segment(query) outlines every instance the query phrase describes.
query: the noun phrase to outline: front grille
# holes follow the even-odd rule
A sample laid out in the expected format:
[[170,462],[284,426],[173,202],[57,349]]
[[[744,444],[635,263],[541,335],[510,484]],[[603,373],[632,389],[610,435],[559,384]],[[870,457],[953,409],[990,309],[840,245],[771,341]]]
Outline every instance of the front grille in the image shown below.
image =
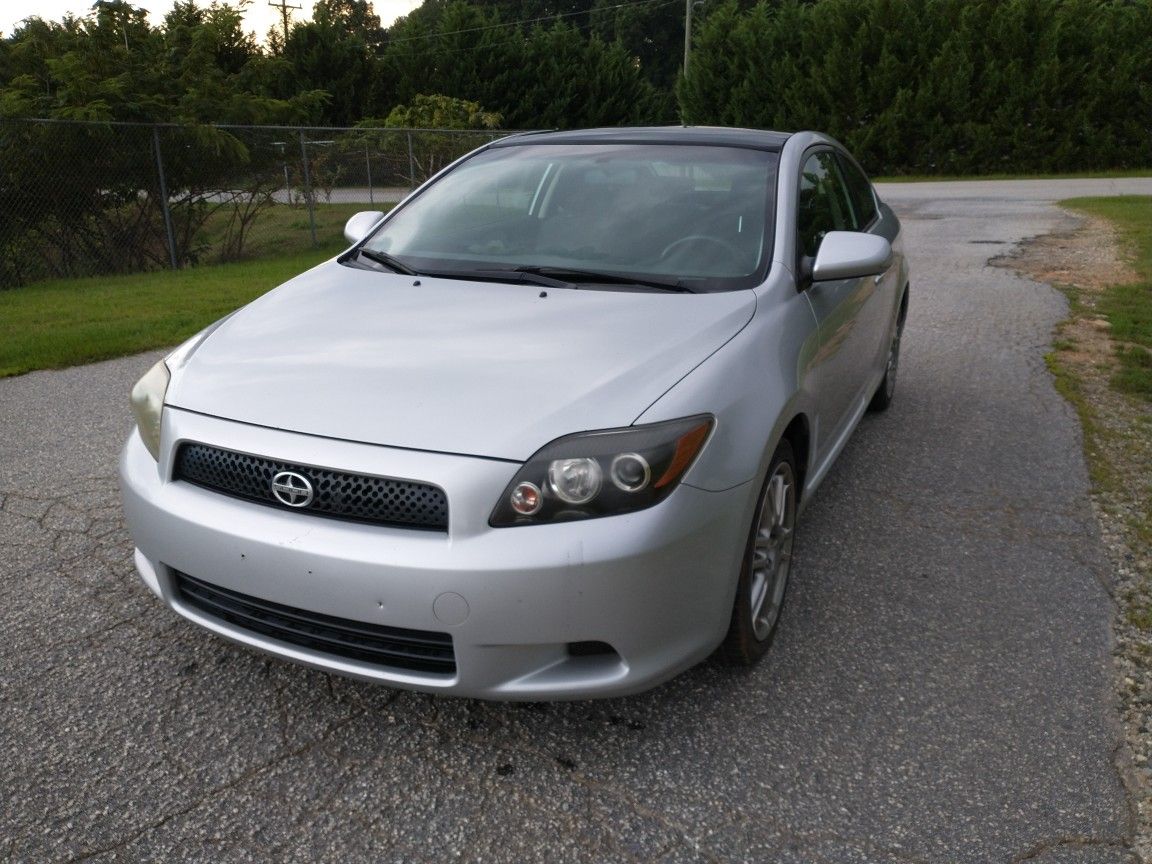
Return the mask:
[[390,627],[356,621],[298,609],[249,596],[205,582],[176,570],[175,576],[178,593],[185,603],[210,616],[244,629],[322,653],[402,670],[451,675],[457,671],[451,634]]
[[314,491],[314,499],[302,512],[346,520],[421,529],[446,531],[448,522],[447,501],[443,490],[431,485],[401,480],[356,474],[283,462],[194,443],[181,445],[176,459],[174,477],[218,492],[285,509],[291,509],[273,497],[271,486],[273,477],[283,471],[295,472],[309,479]]

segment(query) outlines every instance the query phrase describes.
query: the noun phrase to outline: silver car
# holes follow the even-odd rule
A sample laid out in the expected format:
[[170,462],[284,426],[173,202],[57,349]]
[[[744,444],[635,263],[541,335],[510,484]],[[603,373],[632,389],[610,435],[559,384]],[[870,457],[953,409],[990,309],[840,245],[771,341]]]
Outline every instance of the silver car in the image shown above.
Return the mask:
[[765,653],[776,629],[787,585],[796,520],[867,408],[884,409],[893,397],[909,281],[896,218],[843,147],[823,134],[679,127],[525,134],[491,143],[446,168],[388,214],[360,213],[345,228],[352,247],[202,331],[149,371],[131,393],[137,424],[120,459],[124,504],[143,581],[178,614],[228,639],[316,668],[400,687],[471,697],[530,700],[618,696],[650,688],[716,652],[749,664]]

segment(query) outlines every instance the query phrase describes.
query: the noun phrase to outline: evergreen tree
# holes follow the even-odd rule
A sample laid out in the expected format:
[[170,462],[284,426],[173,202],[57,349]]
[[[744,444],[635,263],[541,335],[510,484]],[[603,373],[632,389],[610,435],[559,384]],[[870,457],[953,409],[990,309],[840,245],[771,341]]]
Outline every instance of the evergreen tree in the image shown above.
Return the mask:
[[875,173],[969,173],[1051,171],[1148,166],[1152,144],[1152,4],[1105,0],[841,0],[761,2],[747,10],[730,0],[708,14],[696,35],[691,74],[677,85],[681,110],[686,122],[827,131],[844,142]]

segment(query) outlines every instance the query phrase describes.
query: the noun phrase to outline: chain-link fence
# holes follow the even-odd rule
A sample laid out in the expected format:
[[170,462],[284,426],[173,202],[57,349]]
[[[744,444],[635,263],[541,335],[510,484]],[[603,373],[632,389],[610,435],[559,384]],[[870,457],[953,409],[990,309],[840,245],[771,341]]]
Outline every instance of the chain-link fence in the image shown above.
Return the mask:
[[341,248],[343,223],[358,210],[387,209],[418,184],[461,155],[507,133],[501,131],[209,126],[0,120],[0,290],[38,280],[171,268]]

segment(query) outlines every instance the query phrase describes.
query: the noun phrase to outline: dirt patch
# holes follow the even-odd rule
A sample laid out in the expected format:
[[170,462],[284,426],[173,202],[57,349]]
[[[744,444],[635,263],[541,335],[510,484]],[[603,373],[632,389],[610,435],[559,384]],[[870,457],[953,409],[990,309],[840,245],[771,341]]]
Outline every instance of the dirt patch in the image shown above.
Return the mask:
[[1072,216],[1079,224],[1071,230],[1041,236],[1024,241],[1007,254],[993,259],[988,263],[1017,270],[1037,281],[1053,284],[1073,284],[1082,289],[1098,293],[1110,286],[1138,281],[1137,273],[1121,252],[1114,229],[1107,220],[1092,217]]
[[1079,221],[1077,228],[1025,240],[1010,253],[990,259],[990,265],[1013,269],[1036,281],[1053,285],[1069,293],[1074,315],[1061,325],[1054,347],[1060,352],[1060,360],[1094,377],[1103,376],[1105,380],[1116,371],[1115,348],[1110,337],[1110,324],[1104,316],[1095,313],[1099,296],[1110,286],[1135,283],[1139,278],[1135,270],[1125,259],[1118,245],[1114,228],[1107,220],[1091,217],[1076,217]]
[[1106,582],[1116,604],[1113,631],[1117,705],[1124,728],[1125,742],[1116,760],[1133,802],[1135,821],[1134,850],[1144,864],[1152,864],[1152,502],[1152,405],[1114,390],[1109,382],[1119,366],[1108,320],[1097,312],[1098,301],[1108,287],[1138,281],[1138,276],[1120,248],[1112,225],[1106,220],[1069,213],[1076,227],[1025,241],[1008,254],[992,259],[989,264],[1013,269],[1034,280],[1058,287],[1070,298],[1070,317],[1057,328],[1048,362],[1060,390],[1077,409],[1083,425],[1085,451],[1093,481],[1093,505],[1113,570]]

